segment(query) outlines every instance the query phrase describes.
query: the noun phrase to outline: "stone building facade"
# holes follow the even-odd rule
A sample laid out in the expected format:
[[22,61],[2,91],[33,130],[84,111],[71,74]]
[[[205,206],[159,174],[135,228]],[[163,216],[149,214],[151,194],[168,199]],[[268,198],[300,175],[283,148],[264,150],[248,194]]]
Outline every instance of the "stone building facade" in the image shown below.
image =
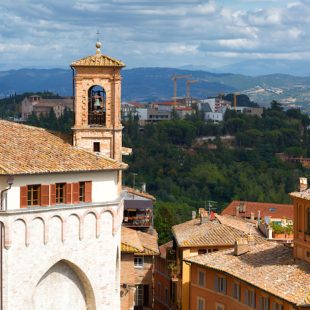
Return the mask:
[[[85,139],[86,143],[76,143],[72,146],[60,137],[43,129],[0,120],[0,184],[1,198],[0,221],[1,226],[0,279],[1,283],[0,308],[4,310],[42,309],[47,310],[71,310],[120,309],[120,249],[121,227],[123,219],[123,194],[121,185],[122,171],[128,166],[121,162],[121,132],[119,128],[104,126],[84,126],[82,131],[75,130],[75,137],[79,134],[83,136],[84,131],[92,134]],[[100,136],[104,132],[119,139],[108,152],[90,152],[87,143],[92,145],[94,136]],[[81,115],[86,112],[79,105],[83,100],[78,97],[82,95],[76,83],[76,120],[75,129],[80,125]],[[114,81],[113,68],[107,69],[103,66],[87,68],[90,83],[98,82],[92,79],[92,74],[96,75],[101,69],[108,75],[107,71],[111,73],[110,79]],[[112,124],[111,118],[118,114],[116,111],[113,115],[107,113],[106,124]],[[97,53],[94,57],[102,59],[103,55]],[[114,109],[119,107],[110,108],[107,102],[107,109]],[[114,98],[121,95],[118,91]]]

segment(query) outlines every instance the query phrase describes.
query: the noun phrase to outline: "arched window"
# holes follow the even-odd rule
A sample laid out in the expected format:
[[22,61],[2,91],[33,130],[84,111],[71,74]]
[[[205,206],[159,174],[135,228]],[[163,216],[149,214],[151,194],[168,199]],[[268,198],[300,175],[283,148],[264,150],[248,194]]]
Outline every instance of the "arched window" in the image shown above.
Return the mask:
[[88,123],[89,125],[98,126],[105,126],[106,124],[106,94],[104,90],[101,86],[95,85],[89,89],[88,94]]

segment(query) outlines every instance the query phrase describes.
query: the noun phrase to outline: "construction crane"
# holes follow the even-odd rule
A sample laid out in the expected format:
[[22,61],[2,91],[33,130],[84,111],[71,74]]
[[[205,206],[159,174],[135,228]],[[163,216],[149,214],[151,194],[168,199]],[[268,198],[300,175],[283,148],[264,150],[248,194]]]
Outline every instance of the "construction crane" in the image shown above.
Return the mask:
[[198,82],[198,80],[187,80],[186,83],[186,99],[188,105],[191,97],[190,96],[190,85]]
[[177,79],[191,78],[191,75],[178,75],[174,74],[172,77],[172,79],[174,83],[174,94],[173,99],[175,103],[177,99]]
[[239,94],[241,93],[235,93],[233,94],[234,98],[234,109],[235,113],[237,109],[237,96],[241,95]]

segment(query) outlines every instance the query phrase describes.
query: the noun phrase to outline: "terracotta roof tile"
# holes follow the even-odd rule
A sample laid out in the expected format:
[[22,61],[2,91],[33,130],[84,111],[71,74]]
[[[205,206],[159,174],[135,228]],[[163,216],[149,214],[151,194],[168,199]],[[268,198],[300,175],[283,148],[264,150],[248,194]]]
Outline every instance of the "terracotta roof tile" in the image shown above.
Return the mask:
[[255,224],[250,221],[246,221],[246,220],[239,217],[228,215],[220,215],[216,214],[216,217],[219,221],[221,223],[240,230],[244,232],[249,233],[251,229],[251,234],[262,236],[260,232],[256,227]]
[[264,243],[251,247],[249,252],[240,256],[233,255],[233,249],[219,251],[208,254],[196,256],[185,260],[187,261],[216,270],[222,271],[237,278],[247,282],[261,289],[297,305],[310,305],[310,264],[293,258],[292,248],[272,242],[264,242]]
[[121,229],[121,250],[122,252],[133,253],[142,253],[144,249],[138,235],[136,230],[132,229],[122,226]]
[[123,169],[127,167],[127,165],[101,155],[96,155],[88,151],[76,148],[64,141],[61,137],[54,134],[45,129],[18,124],[11,122],[0,120],[0,174],[29,174],[48,173],[67,172],[90,171],[112,170]]
[[150,255],[158,255],[159,253],[158,244],[158,240],[157,235],[153,235],[139,231],[129,228],[122,226],[121,237],[121,251],[124,252],[137,254]]
[[140,191],[140,190],[129,187],[124,187],[123,189],[127,191],[128,193],[143,197],[144,198],[145,198],[155,201],[156,199],[155,197],[150,194],[149,194],[145,192]]
[[112,58],[106,55],[100,54],[95,54],[97,55],[92,55],[73,62],[71,65],[72,67],[87,66],[106,67],[125,67],[124,63],[118,60]]
[[158,255],[159,253],[158,243],[158,239],[157,235],[153,235],[139,231],[137,231],[140,241],[141,242],[144,249],[144,253],[147,255]]
[[270,216],[272,218],[282,218],[293,219],[293,205],[289,204],[262,203],[260,202],[238,201],[233,201],[220,213],[223,215],[236,215],[236,207],[243,203],[245,204],[246,208],[246,212],[240,212],[240,217],[250,217],[253,211],[256,219],[259,210],[262,218],[266,216]]
[[172,248],[173,246],[173,241],[170,241],[164,244],[159,247],[160,255],[161,256],[159,257],[166,258],[167,254],[167,250],[168,248]]
[[[179,247],[187,247],[210,246],[232,246],[237,238],[246,237],[248,234],[238,229],[222,224],[217,220],[209,221],[208,219],[206,222],[200,223],[200,219],[194,219],[178,225],[172,226],[172,232],[176,239],[177,243]],[[259,236],[255,236],[256,242],[262,242],[265,240]]]

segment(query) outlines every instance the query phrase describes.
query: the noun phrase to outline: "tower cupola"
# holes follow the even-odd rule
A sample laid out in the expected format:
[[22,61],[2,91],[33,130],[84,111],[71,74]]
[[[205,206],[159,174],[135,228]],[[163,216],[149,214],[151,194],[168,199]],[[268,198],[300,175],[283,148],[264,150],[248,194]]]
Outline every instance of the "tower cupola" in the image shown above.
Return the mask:
[[83,58],[72,63],[71,67],[74,71],[74,78],[75,98],[74,103],[75,123],[73,129],[73,142],[74,146],[82,148],[105,155],[121,162],[122,140],[121,109],[121,69],[126,65],[122,62],[112,58],[101,53],[101,42],[96,42],[96,54]]

